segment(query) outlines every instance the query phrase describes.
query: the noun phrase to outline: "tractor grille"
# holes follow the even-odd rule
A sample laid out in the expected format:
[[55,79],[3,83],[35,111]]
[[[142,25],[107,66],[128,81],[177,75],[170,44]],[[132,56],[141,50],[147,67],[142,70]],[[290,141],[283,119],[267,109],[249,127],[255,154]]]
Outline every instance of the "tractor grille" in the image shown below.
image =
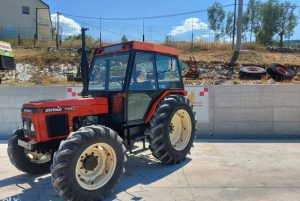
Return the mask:
[[10,57],[4,56],[0,56],[0,70],[11,70],[15,69],[14,59]]
[[68,115],[66,114],[62,114],[58,115],[51,115],[46,117],[46,122],[47,126],[48,136],[51,138],[55,137],[68,135],[69,133]]
[[36,135],[35,130],[32,130],[32,128],[34,128],[32,119],[27,117],[23,117],[22,119],[23,125],[23,129],[25,137],[26,136],[34,137],[35,139]]

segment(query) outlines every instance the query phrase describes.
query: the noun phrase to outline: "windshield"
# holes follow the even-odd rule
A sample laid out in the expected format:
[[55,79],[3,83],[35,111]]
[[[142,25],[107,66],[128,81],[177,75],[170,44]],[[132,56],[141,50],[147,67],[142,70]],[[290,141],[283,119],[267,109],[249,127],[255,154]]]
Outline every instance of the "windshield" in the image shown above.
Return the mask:
[[126,53],[121,53],[109,55],[101,56],[95,58],[91,67],[89,86],[89,90],[122,90],[124,85],[126,73],[129,57],[129,52],[124,52]]

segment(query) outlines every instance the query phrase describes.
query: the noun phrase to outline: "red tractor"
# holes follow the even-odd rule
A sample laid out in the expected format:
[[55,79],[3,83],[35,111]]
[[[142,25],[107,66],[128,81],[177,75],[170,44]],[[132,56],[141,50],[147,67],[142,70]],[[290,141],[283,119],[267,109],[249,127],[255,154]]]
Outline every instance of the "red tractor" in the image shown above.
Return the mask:
[[8,143],[8,154],[11,162],[17,169],[30,174],[39,174],[48,172],[51,166],[52,181],[55,188],[61,197],[67,200],[101,200],[110,193],[124,172],[124,164],[126,160],[126,151],[132,152],[135,142],[143,140],[144,148],[146,139],[154,157],[165,164],[176,164],[185,159],[192,146],[195,135],[195,113],[186,96],[180,70],[177,50],[172,48],[150,43],[133,41],[95,49],[92,61],[89,68],[85,47],[85,29],[82,33],[83,42],[81,68],[83,84],[82,98],[61,100],[42,100],[24,104],[22,110],[22,126],[15,130]]

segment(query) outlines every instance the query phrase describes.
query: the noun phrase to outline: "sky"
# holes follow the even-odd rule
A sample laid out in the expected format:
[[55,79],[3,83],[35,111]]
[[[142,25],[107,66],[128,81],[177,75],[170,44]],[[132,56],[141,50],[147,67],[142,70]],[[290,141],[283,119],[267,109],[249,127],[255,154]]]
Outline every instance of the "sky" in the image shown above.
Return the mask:
[[[77,34],[82,26],[90,28],[90,34],[94,37],[99,37],[100,27],[100,17],[101,15],[101,29],[102,37],[107,40],[110,38],[114,39],[121,38],[124,34],[130,39],[141,40],[143,30],[143,20],[105,20],[105,18],[126,18],[145,17],[165,15],[186,12],[201,10],[205,10],[215,2],[215,0],[128,0],[111,0],[107,1],[99,0],[44,0],[50,7],[50,11],[52,15],[52,23],[56,22],[56,12],[61,12],[60,21],[63,28],[62,32],[64,36]],[[213,32],[208,28],[207,11],[203,12],[173,17],[157,19],[144,19],[144,32],[147,38],[152,41],[161,40],[161,36],[169,35],[177,39],[189,39],[193,28],[195,39],[211,40],[213,37]],[[223,5],[233,4],[235,0],[218,0]],[[82,16],[99,18],[99,19],[87,19],[74,16]],[[290,0],[290,2],[300,5],[300,0]],[[225,7],[225,11],[233,10],[233,6]],[[248,0],[243,3],[247,4]]]

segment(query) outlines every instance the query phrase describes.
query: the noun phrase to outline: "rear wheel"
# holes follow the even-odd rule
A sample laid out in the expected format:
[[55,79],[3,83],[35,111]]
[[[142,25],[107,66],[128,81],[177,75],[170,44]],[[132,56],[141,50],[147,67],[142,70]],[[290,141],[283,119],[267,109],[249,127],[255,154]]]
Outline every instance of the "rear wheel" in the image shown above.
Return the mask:
[[51,172],[53,184],[60,196],[67,200],[93,200],[101,200],[106,196],[111,193],[113,188],[117,182],[119,182],[121,176],[124,172],[124,165],[126,158],[125,154],[126,150],[121,139],[118,134],[109,128],[102,126],[88,126],[80,129],[62,142],[59,149],[55,154]]
[[13,134],[10,138],[8,142],[8,147],[7,151],[9,158],[11,162],[15,167],[21,171],[31,174],[39,174],[46,173],[50,171],[50,167],[52,163],[52,155],[50,151],[49,152],[35,151],[26,150],[26,149],[18,145],[18,139],[24,139],[24,133],[22,128],[18,128],[20,129],[15,130]]
[[188,101],[185,97],[177,95],[171,95],[164,99],[159,105],[149,125],[149,133],[150,149],[154,157],[166,164],[174,164],[179,162],[185,159],[191,148],[195,137],[195,119],[194,117],[195,113],[192,108]]

